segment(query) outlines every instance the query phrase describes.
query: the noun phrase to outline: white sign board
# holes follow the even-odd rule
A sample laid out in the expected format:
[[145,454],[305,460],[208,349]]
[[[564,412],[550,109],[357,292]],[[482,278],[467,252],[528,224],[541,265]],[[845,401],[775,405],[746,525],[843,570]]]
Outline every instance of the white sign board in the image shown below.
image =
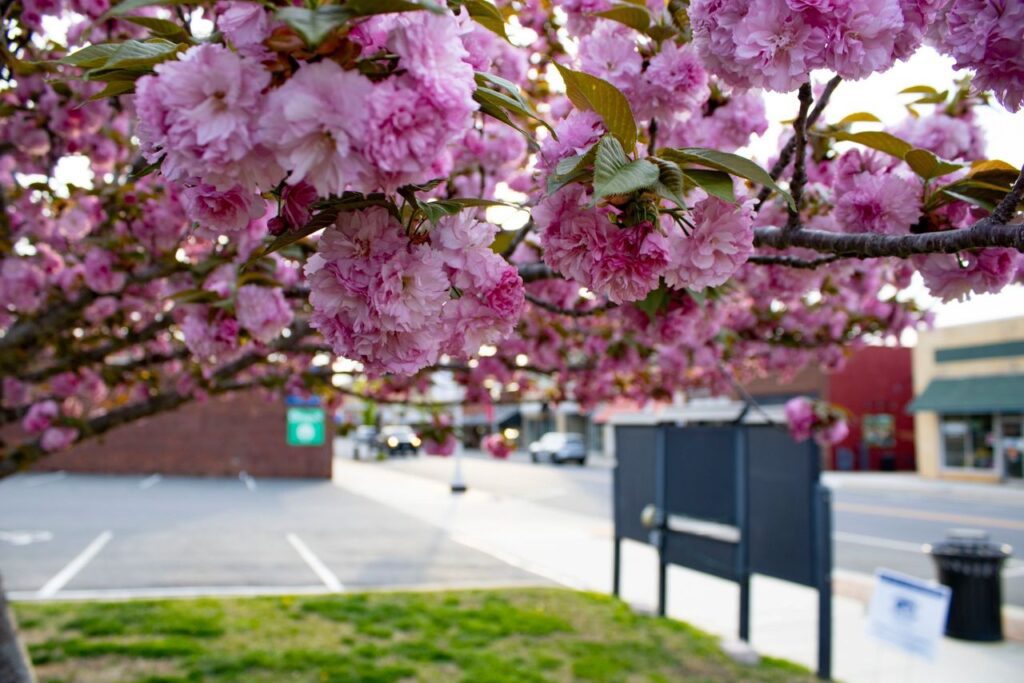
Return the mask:
[[869,606],[868,619],[868,632],[873,636],[891,645],[923,658],[933,659],[945,627],[950,597],[950,588],[896,572],[880,568],[876,573],[876,586]]

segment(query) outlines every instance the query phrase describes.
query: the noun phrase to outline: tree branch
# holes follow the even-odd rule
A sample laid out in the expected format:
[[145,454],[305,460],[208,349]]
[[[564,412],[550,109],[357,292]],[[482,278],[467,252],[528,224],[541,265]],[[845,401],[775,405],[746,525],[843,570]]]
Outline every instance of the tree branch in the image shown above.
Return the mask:
[[546,279],[559,278],[561,276],[543,262],[536,262],[534,263],[522,264],[518,266],[518,271],[524,282],[531,282]]
[[601,314],[617,307],[617,305],[611,302],[605,304],[594,308],[585,310],[564,308],[543,300],[526,292],[525,296],[526,300],[544,310],[561,315],[572,317],[583,317]]
[[751,256],[747,262],[759,265],[775,265],[800,269],[814,269],[841,259],[841,256],[834,254],[819,258],[813,259],[803,259],[796,257],[785,255],[777,255],[758,254]]
[[[834,76],[826,85],[816,104],[807,117],[806,127],[811,127],[820,117],[832,94],[842,80],[840,76]],[[778,180],[791,161],[796,148],[796,138],[791,136],[780,152],[779,156],[769,173],[773,180]],[[764,186],[757,196],[755,211],[759,210],[771,193],[771,189]]]
[[507,260],[512,256],[516,249],[525,239],[535,226],[532,217],[514,236],[509,245],[501,252],[501,256]]
[[793,201],[793,206],[787,208],[788,219],[783,231],[791,233],[800,227],[800,214],[803,198],[803,191],[807,181],[806,169],[807,125],[808,111],[812,101],[811,88],[809,83],[804,83],[799,90],[799,95],[800,106],[798,115],[794,123],[794,152],[795,156],[794,169],[789,188]]
[[801,247],[844,258],[874,258],[889,257],[906,258],[918,254],[941,253],[954,253],[965,250],[992,247],[1009,248],[1024,252],[1024,224],[1003,225],[996,221],[992,215],[979,221],[970,228],[918,234],[893,235],[868,233],[838,233],[816,230],[798,229],[789,234],[777,227],[755,228],[754,246],[781,249],[789,247]]

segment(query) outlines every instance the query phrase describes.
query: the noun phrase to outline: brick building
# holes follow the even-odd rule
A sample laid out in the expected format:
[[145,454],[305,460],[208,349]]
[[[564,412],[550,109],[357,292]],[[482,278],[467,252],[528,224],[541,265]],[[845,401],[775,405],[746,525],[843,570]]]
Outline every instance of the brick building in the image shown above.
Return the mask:
[[37,470],[105,473],[222,476],[236,476],[243,471],[255,477],[330,478],[332,469],[331,428],[329,420],[323,446],[287,446],[287,408],[283,401],[268,399],[255,392],[213,397],[204,402],[189,404],[175,411],[141,419],[63,452],[49,456],[38,464]]

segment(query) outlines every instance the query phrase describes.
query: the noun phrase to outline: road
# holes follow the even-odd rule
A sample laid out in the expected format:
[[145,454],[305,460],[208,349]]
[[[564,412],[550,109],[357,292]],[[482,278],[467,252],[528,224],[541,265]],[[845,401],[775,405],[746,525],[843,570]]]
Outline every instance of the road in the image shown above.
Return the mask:
[[[327,482],[272,480],[70,475],[58,474],[26,474],[0,482],[0,570],[14,597],[92,597],[124,590],[132,594],[231,593],[334,590],[339,587],[354,588],[515,584],[543,582],[537,576],[452,539],[445,530]],[[875,490],[845,486],[834,490],[836,567],[869,574],[881,566],[932,579],[934,568],[920,545],[941,540],[950,527],[985,529],[994,541],[1011,544],[1024,555],[1024,494],[991,496],[983,488],[970,495],[950,495],[946,492]],[[463,460],[465,477],[472,490],[592,517],[598,526],[610,524],[612,470],[607,462],[595,461],[584,467],[529,463],[522,455],[500,462],[472,454]],[[366,464],[442,482],[451,480],[452,459],[421,457]],[[1012,559],[1004,573],[1005,602],[1024,607],[1024,563]]]
[[545,583],[538,577],[451,540],[444,530],[362,497],[350,494],[326,481],[227,479],[169,477],[66,475],[55,473],[21,475],[0,482],[0,566],[6,587],[14,598],[95,597],[122,595],[229,594],[336,591],[344,588],[472,586]]
[[[942,540],[950,528],[968,528],[985,530],[994,542],[1010,544],[1024,558],[1024,490],[1017,496],[988,496],[984,488],[952,496],[941,488],[933,492],[878,489],[872,491],[859,486],[834,488],[834,555],[836,568],[871,574],[880,566],[928,579],[936,578],[933,563],[921,550],[922,545]],[[519,456],[510,461],[493,461],[471,452],[464,462],[465,477],[471,487],[510,497],[523,498],[554,507],[610,520],[612,512],[611,493],[612,472],[609,466],[530,464],[527,458]],[[442,481],[450,480],[452,463],[442,458],[394,459],[386,465],[394,469]],[[1024,607],[1024,562],[1012,559],[1004,571],[1004,596],[1007,603]]]

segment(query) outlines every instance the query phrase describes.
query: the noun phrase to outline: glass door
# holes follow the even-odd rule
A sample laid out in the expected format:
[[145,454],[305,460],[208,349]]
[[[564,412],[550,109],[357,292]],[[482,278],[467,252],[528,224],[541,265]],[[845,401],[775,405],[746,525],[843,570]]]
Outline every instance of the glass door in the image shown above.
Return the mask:
[[1006,478],[1020,480],[1024,477],[1024,416],[1001,416],[1001,448]]

